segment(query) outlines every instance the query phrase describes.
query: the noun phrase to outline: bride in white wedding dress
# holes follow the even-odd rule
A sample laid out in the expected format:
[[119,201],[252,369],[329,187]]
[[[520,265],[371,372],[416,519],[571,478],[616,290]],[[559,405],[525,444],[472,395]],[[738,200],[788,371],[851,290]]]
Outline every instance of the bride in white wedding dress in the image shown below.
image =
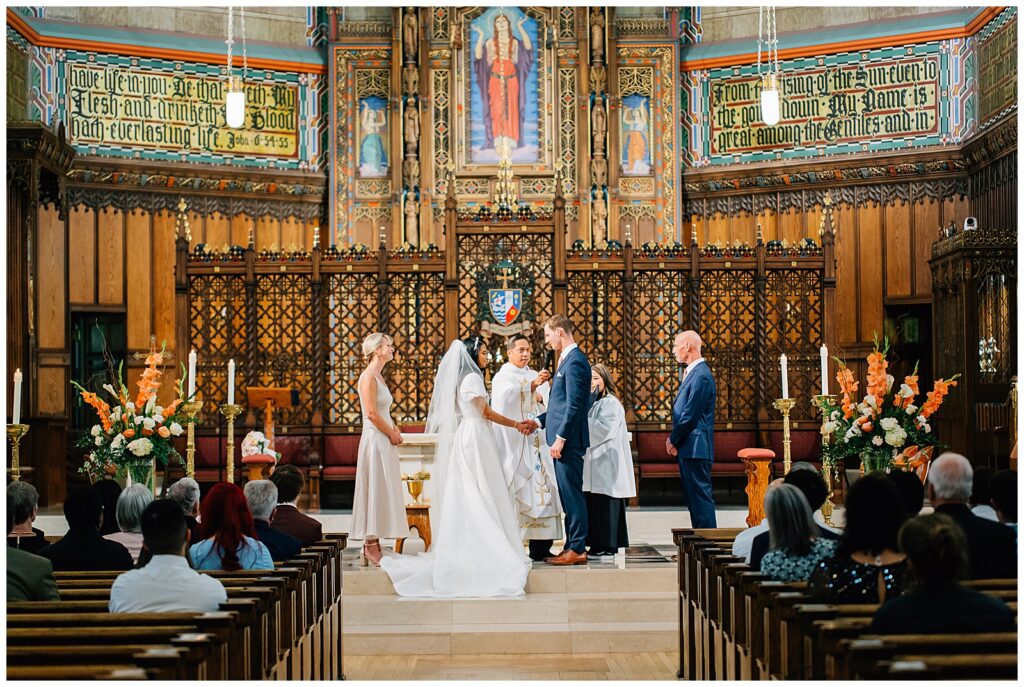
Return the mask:
[[490,409],[481,369],[486,362],[487,350],[480,336],[464,341],[454,341],[439,365],[425,431],[438,435],[432,478],[437,496],[432,506],[434,523],[431,551],[414,556],[388,553],[381,559],[381,568],[389,575],[397,594],[408,597],[481,597],[514,596],[523,594],[531,563],[524,550],[512,495],[506,482],[490,421],[528,433],[536,429],[532,422],[515,422]]

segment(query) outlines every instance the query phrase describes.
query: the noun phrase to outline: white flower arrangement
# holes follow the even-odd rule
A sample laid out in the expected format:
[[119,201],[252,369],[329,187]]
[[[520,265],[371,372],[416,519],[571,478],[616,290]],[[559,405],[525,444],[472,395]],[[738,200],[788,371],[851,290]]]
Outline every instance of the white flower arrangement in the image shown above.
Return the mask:
[[241,445],[241,454],[243,458],[250,456],[263,454],[278,457],[278,455],[270,446],[270,442],[262,432],[256,431],[251,431],[244,438]]

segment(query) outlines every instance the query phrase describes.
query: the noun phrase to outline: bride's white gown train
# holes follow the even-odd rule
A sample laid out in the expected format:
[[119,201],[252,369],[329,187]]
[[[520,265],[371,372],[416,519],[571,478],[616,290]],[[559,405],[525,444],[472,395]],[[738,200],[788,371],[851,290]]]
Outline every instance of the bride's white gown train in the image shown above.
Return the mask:
[[458,405],[462,417],[452,441],[440,503],[440,519],[433,527],[433,540],[430,552],[413,556],[388,553],[381,561],[381,567],[389,575],[397,594],[410,597],[479,597],[514,596],[523,594],[531,564],[524,551],[511,493],[506,485],[498,451],[489,421],[481,415],[487,399],[482,375],[467,374],[459,386]]

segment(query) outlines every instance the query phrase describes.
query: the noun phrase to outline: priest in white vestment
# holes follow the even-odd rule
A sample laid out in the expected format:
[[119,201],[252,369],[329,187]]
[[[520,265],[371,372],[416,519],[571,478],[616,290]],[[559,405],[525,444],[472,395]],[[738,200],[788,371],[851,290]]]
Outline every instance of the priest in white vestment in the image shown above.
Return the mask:
[[[551,556],[551,547],[554,541],[562,538],[561,507],[552,459],[541,431],[525,437],[517,431],[495,426],[494,430],[502,460],[506,480],[515,499],[523,539],[528,542],[531,560],[540,561]],[[492,379],[492,407],[499,413],[517,421],[533,418],[544,410],[545,391],[549,391],[550,373],[546,370],[536,371],[529,367],[531,352],[530,340],[518,333],[507,342],[509,360]]]

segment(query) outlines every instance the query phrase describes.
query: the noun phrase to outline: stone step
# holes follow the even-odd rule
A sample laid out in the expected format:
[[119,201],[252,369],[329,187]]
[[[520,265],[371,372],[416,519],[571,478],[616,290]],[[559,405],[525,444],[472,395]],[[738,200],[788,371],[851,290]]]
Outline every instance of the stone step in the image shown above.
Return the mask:
[[[347,596],[344,601],[344,626],[346,632],[354,628],[393,625],[421,625],[426,626],[488,624],[499,618],[507,626],[574,623],[639,622],[674,622],[677,613],[676,594],[672,592],[616,592],[531,593],[522,598],[471,599],[413,599],[384,594]],[[519,626],[509,631],[520,631]]]
[[[625,589],[636,592],[673,592],[677,590],[676,566],[667,564],[622,568],[611,566],[578,566],[563,568],[542,565],[535,568],[529,573],[526,589],[527,594],[544,593],[556,593],[615,592]],[[394,589],[386,573],[376,568],[345,569],[343,576],[344,592],[346,598],[363,595],[394,595]]]
[[650,652],[673,651],[678,645],[676,622],[648,622],[511,624],[464,624],[363,626],[345,629],[345,655],[418,655],[554,653],[573,654]]

